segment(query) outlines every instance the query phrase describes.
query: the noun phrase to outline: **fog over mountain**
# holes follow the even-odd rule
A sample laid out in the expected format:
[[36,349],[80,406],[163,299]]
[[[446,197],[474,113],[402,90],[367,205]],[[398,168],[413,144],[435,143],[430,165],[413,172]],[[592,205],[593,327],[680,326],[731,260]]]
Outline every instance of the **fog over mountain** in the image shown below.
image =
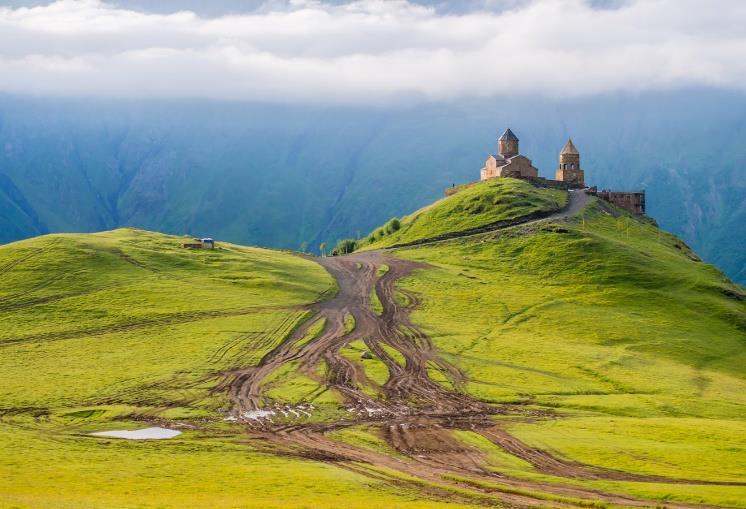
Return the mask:
[[320,243],[365,233],[390,217],[406,213],[441,196],[447,186],[476,179],[484,159],[503,128],[509,125],[521,139],[521,151],[533,159],[543,176],[553,177],[559,149],[570,135],[580,150],[587,181],[602,187],[647,190],[648,212],[665,228],[682,236],[704,257],[741,282],[746,281],[746,144],[746,97],[742,93],[692,90],[675,93],[619,94],[569,100],[512,98],[405,106],[374,107],[277,105],[199,101],[89,101],[34,99],[6,95],[0,102],[0,241],[5,242],[50,231],[94,231],[129,225],[173,233],[208,235],[236,242],[297,249],[306,240],[314,250]]

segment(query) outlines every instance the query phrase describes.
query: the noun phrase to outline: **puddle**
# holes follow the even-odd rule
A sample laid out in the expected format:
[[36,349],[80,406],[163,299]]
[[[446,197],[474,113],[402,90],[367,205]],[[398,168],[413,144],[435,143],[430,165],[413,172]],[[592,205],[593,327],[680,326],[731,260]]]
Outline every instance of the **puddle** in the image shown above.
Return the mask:
[[224,418],[225,421],[262,422],[266,421],[273,422],[273,417],[281,415],[285,419],[302,419],[312,417],[310,412],[316,408],[312,405],[299,405],[295,406],[279,406],[269,409],[258,409],[242,412],[238,417],[232,416]]
[[91,435],[95,436],[117,438],[136,440],[147,440],[170,439],[182,433],[181,431],[174,430],[158,427],[152,427],[138,430],[116,430],[91,433]]
[[241,417],[244,419],[256,420],[257,421],[266,418],[270,417],[276,413],[271,410],[266,410],[258,409],[251,411],[247,411],[241,414]]

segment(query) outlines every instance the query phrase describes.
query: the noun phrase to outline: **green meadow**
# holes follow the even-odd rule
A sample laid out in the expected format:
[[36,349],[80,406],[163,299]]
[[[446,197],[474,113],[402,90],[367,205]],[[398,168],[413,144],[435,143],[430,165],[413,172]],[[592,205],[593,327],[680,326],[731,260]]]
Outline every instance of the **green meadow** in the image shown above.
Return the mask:
[[[214,390],[229,369],[255,364],[290,333],[307,315],[303,307],[336,292],[332,278],[317,264],[292,254],[220,243],[216,251],[180,249],[183,238],[127,229],[91,235],[51,235],[0,247],[0,271],[4,283],[0,289],[0,474],[0,507],[28,508],[285,507],[337,507],[341,496],[348,507],[394,504],[403,507],[433,507],[432,502],[420,502],[413,493],[393,491],[385,484],[339,468],[307,460],[276,457],[257,451],[247,440],[240,425],[223,421],[229,406],[224,390]],[[129,441],[88,436],[93,431],[143,428],[162,421],[184,433],[167,441]]]
[[[408,278],[403,286],[421,295],[423,304],[412,316],[431,336],[442,355],[469,374],[468,392],[483,400],[498,403],[518,402],[557,414],[549,419],[505,421],[506,428],[527,443],[567,459],[615,470],[689,480],[742,481],[746,480],[746,304],[743,289],[730,283],[717,269],[700,261],[680,240],[658,229],[650,220],[635,218],[617,208],[594,201],[569,224],[540,221],[488,234],[395,251],[395,255],[428,263],[431,267]],[[746,487],[599,481],[583,481],[590,486],[656,500],[746,507]],[[560,483],[569,481],[538,474],[527,462],[505,461],[505,453],[499,451],[501,472]]]
[[[231,406],[221,383],[232,369],[255,365],[309,317],[308,306],[336,294],[335,281],[312,259],[290,253],[218,243],[218,250],[182,250],[184,238],[130,229],[94,234],[49,235],[0,247],[0,479],[0,507],[29,508],[279,508],[464,507],[465,493],[449,505],[424,496],[405,475],[387,472],[371,478],[347,466],[271,454],[239,424],[225,419]],[[594,199],[580,215],[566,222],[537,221],[485,234],[392,251],[393,256],[427,263],[399,284],[422,299],[411,319],[430,335],[441,356],[465,371],[465,390],[476,399],[535,411],[535,418],[511,411],[493,418],[523,442],[568,460],[608,469],[688,481],[679,483],[567,479],[545,474],[472,431],[451,431],[455,440],[484,453],[488,469],[509,477],[582,487],[651,500],[652,507],[675,501],[746,509],[746,488],[700,482],[746,482],[746,291],[703,262],[677,238],[658,229],[650,219],[635,217]],[[364,249],[394,245],[564,207],[567,194],[510,179],[497,179],[472,186],[400,220],[398,227],[363,241]],[[289,361],[264,379],[266,394],[279,404],[314,403],[316,419],[346,418],[338,397]],[[377,427],[368,423],[335,429],[328,436],[359,448],[400,457]],[[346,359],[361,364],[370,385],[361,389],[375,398],[388,379],[388,368],[379,358],[360,360],[367,347],[358,339],[339,350]],[[184,432],[170,441],[133,441],[90,436],[90,432],[148,427],[160,423]],[[294,348],[315,340],[327,326],[322,318],[311,324]],[[551,508],[554,503],[586,504],[545,493],[531,494]],[[384,347],[398,364],[407,362],[394,348]],[[496,479],[490,490],[516,492]],[[343,320],[346,332],[356,329],[350,314]],[[373,293],[371,308],[381,313],[382,305]],[[434,369],[431,379],[448,383]]]
[[0,249],[0,263],[4,284],[0,298],[0,346],[3,364],[0,403],[4,412],[19,408],[34,408],[43,413],[61,407],[108,404],[178,408],[193,413],[226,405],[222,395],[210,395],[210,389],[219,381],[215,375],[230,368],[255,364],[289,332],[305,314],[301,306],[315,301],[334,291],[332,279],[316,264],[288,254],[223,244],[216,251],[180,249],[181,238],[131,230],[119,230],[95,235],[54,235],[11,244]]

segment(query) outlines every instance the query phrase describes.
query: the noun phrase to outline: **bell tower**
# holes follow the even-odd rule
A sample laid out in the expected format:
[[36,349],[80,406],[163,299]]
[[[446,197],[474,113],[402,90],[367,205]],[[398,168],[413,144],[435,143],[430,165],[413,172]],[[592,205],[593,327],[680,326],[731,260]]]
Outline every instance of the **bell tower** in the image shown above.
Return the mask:
[[498,140],[498,154],[505,159],[515,156],[519,154],[519,140],[515,134],[508,128]]
[[584,180],[584,172],[580,166],[580,156],[579,152],[570,138],[562,149],[559,156],[559,167],[556,172],[555,179],[569,184],[573,187],[585,187]]

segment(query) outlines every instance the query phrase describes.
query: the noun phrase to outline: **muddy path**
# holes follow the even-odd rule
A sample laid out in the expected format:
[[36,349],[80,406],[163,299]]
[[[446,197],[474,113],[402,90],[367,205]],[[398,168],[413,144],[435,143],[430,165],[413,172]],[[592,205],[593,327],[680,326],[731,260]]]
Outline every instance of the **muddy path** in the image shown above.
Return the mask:
[[[448,390],[430,378],[428,370],[435,370],[447,377],[452,387],[460,388],[466,379],[460,370],[439,356],[429,337],[411,323],[408,312],[418,302],[415,296],[405,293],[395,294],[395,282],[422,266],[416,263],[397,259],[381,253],[364,253],[342,257],[322,258],[318,260],[336,280],[339,288],[335,298],[314,305],[310,310],[314,315],[279,346],[265,357],[258,366],[234,371],[227,388],[235,404],[234,417],[239,418],[247,413],[259,411],[271,404],[262,394],[262,384],[270,374],[287,363],[296,363],[303,374],[322,383],[342,397],[345,408],[362,417],[380,418],[411,413],[441,415],[466,412],[485,413],[485,405],[470,398],[458,390]],[[365,375],[361,362],[354,362],[340,354],[340,348],[361,339],[370,353],[384,363],[389,373],[388,381],[373,396],[361,388],[374,385]],[[303,341],[311,328],[321,320],[325,323],[321,334],[309,341]],[[371,307],[370,295],[375,290],[383,310],[378,314]],[[354,318],[354,329],[346,332],[345,321]],[[325,368],[325,377],[318,377],[319,365]]]
[[[495,415],[511,415],[521,419],[556,418],[553,414],[521,405],[495,405],[476,400],[463,391],[468,377],[456,366],[441,357],[429,337],[410,320],[410,312],[421,304],[417,296],[395,287],[398,281],[416,270],[428,270],[426,265],[399,259],[386,252],[366,252],[346,256],[315,259],[337,280],[338,292],[332,299],[315,304],[310,310],[311,316],[256,366],[231,371],[220,388],[228,391],[234,404],[230,418],[245,423],[252,446],[273,454],[281,454],[329,462],[401,488],[417,491],[422,496],[478,505],[518,507],[583,507],[594,501],[626,507],[654,507],[661,504],[585,488],[579,481],[600,479],[658,483],[727,484],[629,474],[566,461],[522,442],[496,423]],[[314,407],[308,402],[281,406],[266,394],[267,380],[288,365],[333,393],[340,402],[343,418],[313,420]],[[490,468],[487,453],[456,438],[457,431],[473,432],[503,450],[529,463],[536,472],[566,479],[564,483],[532,481],[506,476]],[[387,445],[388,451],[350,445],[329,435],[335,431],[363,424],[374,431]],[[389,374],[385,383],[379,385],[366,375],[366,362],[382,362]],[[369,360],[342,354],[343,348],[356,341],[364,342]],[[664,503],[669,508],[703,507],[688,504]],[[370,296],[374,293],[381,305],[376,313]],[[315,336],[310,333],[323,322],[323,327]]]

